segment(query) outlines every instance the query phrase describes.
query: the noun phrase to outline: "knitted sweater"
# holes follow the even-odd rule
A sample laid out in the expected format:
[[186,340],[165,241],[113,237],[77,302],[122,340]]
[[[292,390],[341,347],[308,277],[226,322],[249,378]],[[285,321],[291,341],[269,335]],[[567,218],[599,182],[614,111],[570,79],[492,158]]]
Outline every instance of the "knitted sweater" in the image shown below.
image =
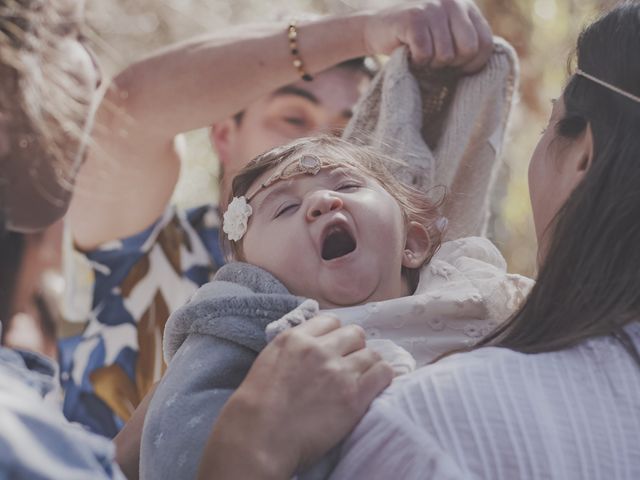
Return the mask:
[[517,57],[512,47],[497,36],[494,40],[494,51],[487,64],[482,70],[472,76],[456,77],[450,72],[435,72],[425,69],[411,72],[405,48],[396,50],[356,107],[353,116],[342,137],[354,142],[372,145],[398,160],[406,162],[405,166],[389,165],[396,177],[440,197],[444,190],[432,187],[443,186],[446,194],[442,211],[449,221],[446,239],[484,235],[488,221],[488,209],[494,178],[500,164],[499,159],[515,91],[517,87],[518,69]]

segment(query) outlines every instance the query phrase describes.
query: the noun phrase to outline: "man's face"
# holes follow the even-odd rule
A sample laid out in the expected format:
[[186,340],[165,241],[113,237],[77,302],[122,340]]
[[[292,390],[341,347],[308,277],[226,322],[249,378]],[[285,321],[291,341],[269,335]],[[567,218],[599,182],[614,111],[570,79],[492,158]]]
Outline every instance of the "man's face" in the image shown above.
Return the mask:
[[298,138],[320,134],[341,133],[352,115],[352,109],[361,94],[368,85],[369,79],[367,75],[357,69],[337,67],[323,72],[315,76],[312,82],[300,81],[282,88],[252,103],[244,112],[240,121],[231,118],[213,126],[212,139],[224,170],[224,175],[220,191],[220,206],[225,207],[233,178],[252,158],[274,147],[286,144]]

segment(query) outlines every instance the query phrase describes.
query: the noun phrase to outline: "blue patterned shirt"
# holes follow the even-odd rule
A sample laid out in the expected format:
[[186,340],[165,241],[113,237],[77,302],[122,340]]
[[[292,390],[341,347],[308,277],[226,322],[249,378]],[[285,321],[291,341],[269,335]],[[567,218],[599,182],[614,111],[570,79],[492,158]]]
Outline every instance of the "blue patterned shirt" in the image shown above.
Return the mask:
[[155,223],[137,235],[115,242],[111,242],[85,254],[91,264],[95,277],[91,315],[83,334],[60,341],[60,355],[61,383],[65,392],[64,413],[68,419],[84,424],[94,432],[110,437],[115,436],[154,383],[158,381],[166,368],[162,354],[162,338],[166,321],[170,313],[185,303],[198,287],[207,282],[224,261],[219,244],[219,217],[216,209],[210,205],[187,211],[170,209]]
[[49,361],[35,354],[15,351],[0,347],[0,479],[31,480],[84,478],[89,479],[125,479],[115,461],[115,447],[110,441],[86,431],[81,426],[70,424],[55,406],[46,402],[43,397],[54,387],[54,367]]

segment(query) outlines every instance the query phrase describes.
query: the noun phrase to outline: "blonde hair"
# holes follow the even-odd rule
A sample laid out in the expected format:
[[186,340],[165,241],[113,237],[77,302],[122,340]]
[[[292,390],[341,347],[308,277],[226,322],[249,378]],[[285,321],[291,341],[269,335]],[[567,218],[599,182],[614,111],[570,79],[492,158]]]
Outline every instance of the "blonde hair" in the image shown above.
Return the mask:
[[[439,212],[443,196],[433,201],[427,193],[400,182],[391,173],[389,167],[398,168],[402,166],[399,161],[389,157],[369,146],[356,145],[336,137],[322,136],[312,138],[302,138],[284,146],[277,147],[255,158],[234,178],[229,199],[247,194],[251,187],[261,175],[288,160],[299,156],[312,155],[319,157],[326,163],[349,166],[376,180],[397,202],[401,208],[406,226],[411,222],[416,222],[424,226],[430,236],[430,251],[425,263],[429,261],[442,242],[442,232],[437,223],[441,216]],[[234,242],[223,239],[223,247],[232,259],[243,260],[242,241]],[[419,269],[402,269],[413,289],[417,286]]]
[[[8,132],[9,149],[2,154],[18,161],[22,158],[37,159],[36,166],[41,164],[51,166],[58,184],[70,190],[70,168],[78,150],[88,112],[87,100],[78,98],[78,81],[66,68],[67,59],[60,49],[60,40],[80,27],[72,21],[75,2],[60,0],[0,0],[0,110],[5,118]],[[31,173],[37,176],[37,168]]]

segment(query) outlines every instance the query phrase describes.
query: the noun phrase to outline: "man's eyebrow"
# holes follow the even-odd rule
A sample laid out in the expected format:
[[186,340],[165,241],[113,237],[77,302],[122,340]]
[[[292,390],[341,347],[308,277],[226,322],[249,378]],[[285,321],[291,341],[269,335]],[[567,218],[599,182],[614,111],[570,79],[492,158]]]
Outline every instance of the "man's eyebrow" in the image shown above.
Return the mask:
[[291,85],[287,85],[278,89],[272,93],[272,97],[280,96],[284,96],[291,95],[301,97],[317,105],[321,103],[319,99],[311,92],[302,88]]

